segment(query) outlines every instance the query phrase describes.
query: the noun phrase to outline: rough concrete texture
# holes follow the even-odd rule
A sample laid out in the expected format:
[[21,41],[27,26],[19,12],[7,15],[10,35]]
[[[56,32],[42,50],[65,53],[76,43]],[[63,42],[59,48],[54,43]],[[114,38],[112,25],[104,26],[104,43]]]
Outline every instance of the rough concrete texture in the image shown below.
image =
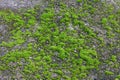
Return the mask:
[[32,7],[38,4],[42,4],[43,0],[0,0],[0,8],[8,8],[15,9],[28,7]]

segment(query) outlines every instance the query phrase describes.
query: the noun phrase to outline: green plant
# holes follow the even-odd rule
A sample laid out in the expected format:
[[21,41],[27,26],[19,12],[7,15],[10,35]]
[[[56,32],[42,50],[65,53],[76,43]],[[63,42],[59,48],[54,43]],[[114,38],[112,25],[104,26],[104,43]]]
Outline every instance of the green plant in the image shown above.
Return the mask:
[[101,20],[102,24],[105,24],[103,25],[107,24],[107,18],[102,18],[102,22]]
[[112,55],[111,58],[112,61],[115,62],[117,61],[117,57],[114,55]]
[[[55,80],[64,79],[72,80],[87,79],[88,75],[90,74],[89,72],[93,69],[98,70],[100,64],[101,66],[103,62],[98,60],[100,59],[101,60],[102,53],[104,53],[105,49],[110,51],[114,48],[118,48],[120,46],[115,44],[115,42],[120,43],[116,39],[120,31],[119,30],[119,12],[115,13],[111,12],[113,11],[113,7],[105,5],[98,0],[88,1],[90,0],[76,0],[76,4],[77,3],[76,7],[72,6],[66,5],[66,3],[60,1],[58,2],[54,0],[52,0],[41,13],[38,8],[28,9],[28,10],[21,13],[17,13],[10,11],[0,11],[0,18],[2,21],[0,23],[4,23],[10,25],[9,28],[9,39],[4,41],[0,43],[0,47],[4,47],[8,50],[4,56],[0,56],[0,70],[1,72],[5,70],[7,70],[13,72],[16,70],[22,74],[22,76],[25,80],[28,79],[36,80],[37,79],[41,80],[43,79],[47,80],[51,79]],[[117,56],[115,55],[107,54],[111,57],[109,59],[113,61],[103,61],[106,62],[104,63],[109,65],[113,64],[115,64],[110,67],[119,68],[119,63],[117,63]],[[116,73],[109,71],[105,71],[106,76],[115,74],[116,76]],[[114,40],[114,42],[111,42],[109,46],[105,46],[110,42],[105,42],[110,39]],[[54,73],[58,75],[56,76],[51,78],[52,74],[54,74]],[[102,33],[102,30],[107,32],[106,35]],[[6,66],[7,65],[11,65],[9,64],[13,63],[16,65]],[[58,12],[56,9],[59,4],[59,7]],[[70,25],[73,29],[71,31],[69,27]],[[96,4],[104,5],[105,6],[100,6]],[[97,20],[96,18],[97,17],[101,20]],[[83,5],[78,7],[77,6],[77,5],[81,5]],[[90,23],[88,24],[86,26],[86,23]],[[118,79],[119,76],[115,78]],[[57,3],[57,5],[55,4],[53,3]],[[15,79],[15,77],[12,78]]]
[[120,75],[117,75],[117,78],[120,79]]
[[82,0],[77,0],[77,2],[82,2]]
[[105,71],[105,74],[108,75],[113,75],[114,73],[110,71]]

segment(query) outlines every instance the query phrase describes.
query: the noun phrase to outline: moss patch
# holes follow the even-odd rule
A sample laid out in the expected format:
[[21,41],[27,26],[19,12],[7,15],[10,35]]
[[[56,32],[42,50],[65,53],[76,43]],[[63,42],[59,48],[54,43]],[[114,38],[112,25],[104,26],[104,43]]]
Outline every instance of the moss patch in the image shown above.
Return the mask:
[[[110,6],[105,7],[107,10],[99,12],[100,6],[95,4],[99,4],[103,6],[107,6],[106,5],[98,0],[94,0],[94,2],[84,0],[84,4],[81,5],[82,0],[77,0],[76,3],[77,8],[73,6],[68,7],[67,3],[62,2],[50,1],[49,5],[48,6],[45,10],[40,13],[39,10],[38,6],[32,9],[27,10],[26,12],[20,13],[15,13],[11,11],[0,11],[0,18],[2,18],[2,23],[0,24],[8,24],[10,27],[9,31],[10,37],[8,41],[3,41],[0,45],[0,47],[5,47],[9,50],[8,51],[4,56],[0,56],[0,72],[3,72],[10,71],[11,75],[7,75],[12,77],[10,78],[13,79],[18,79],[22,78],[23,79],[34,80],[43,79],[47,80],[51,79],[56,80],[62,79],[67,80],[73,80],[86,79],[88,78],[91,71],[91,70],[95,70],[99,72],[101,70],[100,66],[104,64],[102,63],[108,64],[106,63],[113,64],[116,69],[120,65],[117,61],[117,57],[116,56],[111,54],[111,52],[108,58],[106,60],[102,61],[103,59],[101,58],[104,53],[104,48],[106,48],[106,51],[111,50],[113,50],[113,48],[120,47],[119,45],[112,43],[106,42],[112,39],[119,42],[119,40],[115,40],[115,38],[119,38],[119,35],[118,37],[120,27],[118,15],[119,15],[119,12],[115,12],[112,8],[114,7]],[[112,72],[111,72],[106,69],[106,71],[104,71],[105,75],[117,75],[116,73]],[[94,19],[97,17],[101,18],[95,21]],[[21,74],[18,78],[17,73]],[[102,34],[99,30],[98,29],[102,30]],[[54,4],[56,2],[59,6],[55,4]],[[117,79],[120,76],[118,75]],[[56,7],[58,7],[57,11]],[[96,26],[95,28],[93,27]],[[116,54],[117,55],[120,53]]]

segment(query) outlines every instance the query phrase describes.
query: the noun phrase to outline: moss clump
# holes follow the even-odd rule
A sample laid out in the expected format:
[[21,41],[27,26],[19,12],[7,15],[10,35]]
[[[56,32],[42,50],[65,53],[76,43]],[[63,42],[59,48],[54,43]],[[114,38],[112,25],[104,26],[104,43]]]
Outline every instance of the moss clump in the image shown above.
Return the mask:
[[[95,14],[99,15],[103,15],[102,11],[98,14],[97,8],[98,10],[100,6],[97,6],[90,1],[85,0],[83,5],[79,6],[81,4],[78,4],[79,7],[80,8],[76,8],[72,6],[70,7],[63,2],[58,2],[59,6],[59,11],[56,11],[55,7],[57,6],[54,3],[57,1],[51,1],[47,8],[40,13],[42,14],[39,13],[39,9],[34,8],[20,14],[12,12],[13,11],[0,11],[0,18],[2,18],[3,22],[4,23],[10,25],[10,37],[8,41],[3,41],[0,45],[0,47],[5,47],[9,50],[8,51],[4,56],[0,56],[0,65],[1,63],[0,70],[2,72],[9,71],[13,71],[12,72],[11,76],[16,76],[16,69],[19,73],[20,73],[24,80],[25,79],[31,80],[46,79],[50,80],[49,79],[57,80],[61,79],[72,80],[87,79],[88,75],[89,75],[91,70],[93,70],[100,71],[99,67],[102,63],[101,61],[100,63],[103,48],[105,47],[106,43],[103,36],[98,36],[99,32],[95,31],[93,27],[97,22],[95,24],[94,22],[94,18]],[[115,19],[119,19],[112,13],[108,15],[100,17],[100,20],[98,20],[98,23],[105,31],[109,31],[106,34],[105,38],[112,39],[120,32],[116,29],[120,28],[117,20]],[[118,65],[117,62],[117,58],[116,56],[112,56],[110,60]],[[108,71],[103,72],[107,75],[113,75],[116,73]],[[114,44],[108,44],[110,45],[108,49],[109,49],[113,48]],[[93,0],[95,1],[93,2],[97,4],[101,2],[98,0]],[[79,3],[83,0],[77,0],[75,3]],[[108,59],[108,63],[113,64],[109,61]],[[98,50],[99,47],[102,50]],[[37,16],[35,15],[39,15],[39,17]],[[100,53],[101,51],[101,54],[97,54]],[[102,2],[101,5],[103,5]]]

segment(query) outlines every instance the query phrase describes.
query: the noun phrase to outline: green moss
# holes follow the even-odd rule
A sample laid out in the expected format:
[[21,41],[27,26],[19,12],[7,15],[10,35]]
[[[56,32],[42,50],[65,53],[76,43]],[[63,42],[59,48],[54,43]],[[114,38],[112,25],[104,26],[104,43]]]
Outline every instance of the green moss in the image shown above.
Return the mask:
[[82,0],[77,0],[77,2],[82,2]]
[[114,54],[113,56],[112,54],[111,59],[114,63],[115,62],[117,61],[116,57],[117,58]]
[[[10,30],[9,32],[10,36],[9,40],[5,41],[3,41],[0,45],[0,47],[4,47],[8,49],[9,51],[4,55],[0,57],[0,71],[8,70],[13,72],[17,69],[23,67],[23,69],[17,72],[21,72],[22,76],[25,79],[34,80],[43,79],[48,80],[52,78],[55,80],[65,79],[68,80],[73,80],[86,79],[86,78],[91,70],[94,69],[98,70],[100,65],[103,63],[99,61],[101,54],[97,54],[102,52],[103,48],[106,47],[105,40],[106,39],[104,38],[110,39],[114,39],[114,38],[119,32],[119,22],[116,20],[118,19],[116,15],[112,14],[112,13],[106,16],[103,15],[104,11],[97,13],[97,8],[99,8],[100,7],[94,4],[95,3],[99,2],[99,0],[93,0],[93,3],[90,1],[85,0],[83,5],[78,8],[73,7],[69,7],[64,3],[62,2],[58,3],[60,9],[56,15],[55,11],[56,11],[54,7],[56,6],[53,2],[55,1],[53,0],[48,6],[43,12],[39,13],[36,8],[30,9],[20,14],[21,13],[15,13],[11,11],[0,11],[0,19],[1,17],[3,23],[10,25]],[[93,20],[95,16],[94,14],[101,15],[100,19],[99,24],[97,27],[101,26],[100,29],[104,29],[107,31],[106,36],[105,38],[103,37],[104,36],[99,37],[97,32],[95,32],[92,28],[94,25],[95,20]],[[117,62],[117,56],[113,55],[110,57],[111,63],[110,61],[106,62],[109,65],[113,64],[113,62],[116,63],[116,68],[120,67],[119,66]],[[107,75],[113,75],[116,73],[109,71],[105,71],[106,76]],[[112,42],[107,49],[112,49],[114,45]],[[9,65],[11,63],[16,63],[16,67],[12,65],[11,66],[6,66],[4,65]],[[83,2],[83,0],[78,0],[75,2],[79,3]],[[52,77],[54,72],[58,75],[54,77]],[[113,8],[108,11],[105,13],[112,12]],[[86,23],[90,23],[87,26]],[[98,50],[99,47],[102,50]]]
[[114,73],[110,71],[105,71],[105,74],[108,75],[114,75]]
[[117,75],[117,79],[120,79],[120,75]]

